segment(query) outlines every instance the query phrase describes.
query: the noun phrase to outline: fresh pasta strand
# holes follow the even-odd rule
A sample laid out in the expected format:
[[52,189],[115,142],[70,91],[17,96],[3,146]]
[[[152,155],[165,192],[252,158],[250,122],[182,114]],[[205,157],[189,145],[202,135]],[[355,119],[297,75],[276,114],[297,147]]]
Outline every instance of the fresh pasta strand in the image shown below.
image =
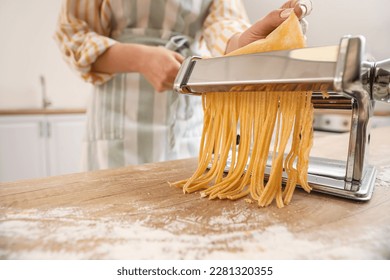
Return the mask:
[[[276,91],[271,87],[262,92],[211,92],[202,94],[202,100],[204,115],[204,123],[197,169],[191,177],[172,184],[181,188],[188,193],[200,191],[202,196],[212,199],[237,199],[249,195],[262,207],[268,206],[275,200],[277,207],[283,207],[290,202],[297,184],[309,193],[311,189],[307,182],[307,175],[310,149],[312,144],[312,129],[313,107],[311,103],[311,92],[303,91]],[[297,18],[293,12],[290,17],[265,39],[253,43],[228,55],[234,55],[273,50],[299,48],[304,47],[304,40]],[[229,155],[231,161],[229,170],[225,174],[225,170]],[[286,175],[286,183],[282,183],[283,171]],[[239,144],[236,143],[238,129],[240,138]],[[270,171],[267,179],[265,175],[267,167]]]

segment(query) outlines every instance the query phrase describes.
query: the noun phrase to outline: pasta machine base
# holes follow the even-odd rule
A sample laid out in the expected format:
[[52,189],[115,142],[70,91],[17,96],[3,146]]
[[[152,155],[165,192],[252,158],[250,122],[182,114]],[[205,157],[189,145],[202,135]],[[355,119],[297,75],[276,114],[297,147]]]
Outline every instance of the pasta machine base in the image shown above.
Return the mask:
[[[349,182],[345,181],[346,161],[327,159],[316,157],[310,157],[308,172],[308,182],[314,191],[334,195],[340,197],[356,200],[363,201],[369,200],[371,197],[374,189],[376,174],[377,172],[375,167],[371,165],[367,166],[361,182]],[[270,173],[271,165],[271,157],[269,157],[265,171],[265,178],[267,179]],[[230,154],[225,168],[225,172],[228,172],[231,166]],[[283,183],[287,182],[287,176],[285,172],[283,172]]]
[[[329,176],[329,173],[333,175],[339,173],[342,175],[346,170],[345,166],[346,162],[321,159],[317,158],[318,159],[311,158],[309,166],[308,181],[309,185],[316,191],[355,200],[366,201],[371,198],[374,188],[377,171],[375,167],[371,165],[366,166],[366,170],[362,177],[361,181],[357,182],[346,182],[343,176],[336,178]],[[318,170],[329,170],[328,174],[317,174],[313,169]]]

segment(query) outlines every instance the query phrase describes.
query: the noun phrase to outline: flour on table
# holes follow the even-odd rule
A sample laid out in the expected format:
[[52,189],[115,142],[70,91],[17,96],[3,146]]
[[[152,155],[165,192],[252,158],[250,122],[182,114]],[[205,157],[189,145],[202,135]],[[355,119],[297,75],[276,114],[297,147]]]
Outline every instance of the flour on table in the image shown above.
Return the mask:
[[[276,224],[268,226],[263,229],[249,230],[235,230],[231,232],[216,233],[205,235],[183,233],[183,229],[190,223],[196,224],[199,218],[194,215],[188,215],[186,221],[166,218],[160,221],[167,226],[159,229],[150,226],[153,215],[149,215],[147,219],[131,221],[126,218],[126,214],[118,219],[106,218],[95,218],[89,213],[77,208],[58,208],[47,211],[41,210],[18,210],[8,211],[4,217],[0,217],[0,258],[19,259],[263,259],[285,259],[294,258],[298,259],[313,258],[322,258],[325,254],[330,258],[350,258],[354,259],[370,257],[363,248],[347,246],[337,239],[331,242],[322,242],[315,238],[310,239],[300,238],[293,233],[284,224]],[[217,227],[227,223],[245,224],[249,211],[243,211],[237,208],[223,210],[221,216],[211,218],[209,225]],[[31,250],[19,249],[16,241],[31,244]],[[373,253],[372,258],[379,257]],[[383,243],[376,246],[383,247]]]

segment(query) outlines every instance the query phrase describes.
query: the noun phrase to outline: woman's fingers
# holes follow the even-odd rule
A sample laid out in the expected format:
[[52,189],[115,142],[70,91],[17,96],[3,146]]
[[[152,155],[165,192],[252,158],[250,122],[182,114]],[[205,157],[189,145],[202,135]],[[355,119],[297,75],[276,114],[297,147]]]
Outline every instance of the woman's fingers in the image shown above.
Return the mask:
[[285,2],[281,7],[281,9],[284,9],[293,8],[296,15],[301,19],[306,16],[310,14],[312,9],[312,4],[310,0],[292,0]]
[[145,77],[152,85],[157,92],[162,92],[173,88],[173,84],[179,69],[184,59],[184,57],[178,53],[167,49],[163,47],[151,47],[150,50],[149,62],[142,73]]
[[259,20],[250,27],[240,35],[238,47],[242,47],[255,41],[261,39],[265,38],[267,36],[283,22],[293,11],[290,7],[285,9],[274,10],[267,14],[266,16]]
[[[266,38],[270,33],[274,30],[289,17],[291,13],[295,13],[299,18],[308,14],[311,12],[311,4],[310,0],[303,0],[299,1],[295,0],[291,0],[284,3],[280,9],[273,10],[264,17],[255,23],[245,31],[241,34],[238,40],[238,47],[242,47],[253,42],[257,40]],[[303,27],[307,28],[307,24]]]

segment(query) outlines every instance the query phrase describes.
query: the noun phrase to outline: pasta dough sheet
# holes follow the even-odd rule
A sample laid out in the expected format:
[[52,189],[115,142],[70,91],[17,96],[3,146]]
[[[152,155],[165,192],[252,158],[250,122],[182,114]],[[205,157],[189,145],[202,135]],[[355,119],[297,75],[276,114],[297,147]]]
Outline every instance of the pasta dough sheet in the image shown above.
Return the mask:
[[[310,149],[312,145],[312,133],[313,107],[311,103],[311,92],[302,91],[286,92],[275,92],[270,88],[263,92],[230,92],[226,93],[210,92],[202,95],[204,115],[204,124],[200,147],[198,168],[190,178],[172,184],[188,193],[200,191],[202,195],[211,199],[237,199],[250,195],[251,199],[257,201],[259,206],[268,206],[275,200],[278,207],[282,207],[291,201],[295,189],[298,184],[309,193],[311,189],[307,182],[307,174]],[[294,13],[276,29],[267,38],[252,43],[228,55],[238,55],[268,51],[292,49],[305,47],[305,39],[300,27],[298,18]],[[266,163],[271,152],[272,162],[269,177],[265,178]],[[231,161],[231,166],[228,172],[224,172],[229,154]],[[287,182],[282,184],[282,172],[287,174]],[[237,143],[237,134],[239,134],[239,143]]]

